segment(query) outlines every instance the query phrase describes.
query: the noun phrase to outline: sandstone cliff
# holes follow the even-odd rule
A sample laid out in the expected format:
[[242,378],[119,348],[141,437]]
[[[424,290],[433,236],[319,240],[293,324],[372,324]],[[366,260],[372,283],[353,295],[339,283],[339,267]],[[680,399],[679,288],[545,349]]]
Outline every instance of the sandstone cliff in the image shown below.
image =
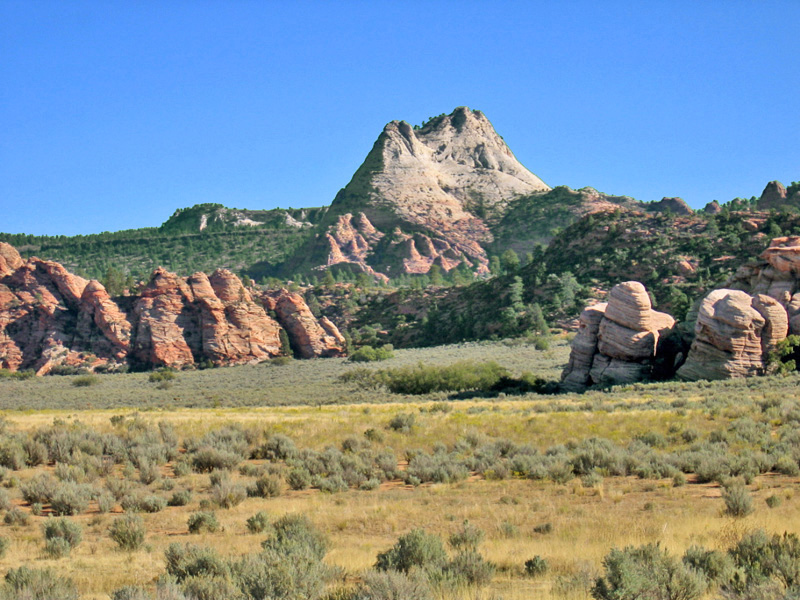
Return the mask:
[[[68,272],[59,264],[34,258],[24,262],[13,247],[3,243],[0,247],[0,367],[14,370],[33,369],[42,374],[61,364],[90,368],[121,366],[127,364],[147,368],[166,366],[179,368],[207,362],[217,365],[257,362],[283,353],[280,329],[286,329],[291,345],[301,357],[344,356],[345,340],[328,319],[317,320],[300,296],[283,290],[265,300],[252,294],[236,275],[226,270],[217,270],[210,277],[201,272],[184,279],[159,267],[138,297],[124,298],[121,306],[97,280],[87,281]],[[267,310],[275,310],[277,321],[268,315]]]

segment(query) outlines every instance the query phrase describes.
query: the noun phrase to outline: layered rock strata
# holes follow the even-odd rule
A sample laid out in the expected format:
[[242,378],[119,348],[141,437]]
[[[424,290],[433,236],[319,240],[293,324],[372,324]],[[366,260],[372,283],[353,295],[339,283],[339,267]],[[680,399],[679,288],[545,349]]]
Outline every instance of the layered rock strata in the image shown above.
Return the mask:
[[[45,374],[55,366],[64,364],[89,368],[129,364],[146,368],[165,366],[180,368],[208,361],[216,365],[256,362],[282,354],[281,328],[285,328],[291,344],[303,358],[345,355],[345,342],[335,325],[325,318],[316,319],[300,296],[284,290],[264,300],[247,289],[236,275],[226,270],[218,270],[210,276],[200,272],[184,279],[159,267],[138,297],[111,298],[102,284],[72,275],[59,264],[34,258],[24,262],[13,247],[0,243],[0,369],[33,369],[39,374]],[[277,321],[266,311],[275,310]]]
[[640,282],[626,282],[612,288],[607,302],[586,308],[580,316],[580,328],[572,344],[569,362],[562,375],[562,387],[569,391],[582,391],[594,384],[616,384],[637,382],[649,378],[655,360],[658,354],[660,338],[675,325],[672,316],[653,310],[646,290]]

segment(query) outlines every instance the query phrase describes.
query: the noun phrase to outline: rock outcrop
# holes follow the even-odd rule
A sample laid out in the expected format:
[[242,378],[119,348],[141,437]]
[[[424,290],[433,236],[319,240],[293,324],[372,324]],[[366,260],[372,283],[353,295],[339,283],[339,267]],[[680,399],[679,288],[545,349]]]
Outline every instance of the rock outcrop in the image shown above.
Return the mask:
[[647,211],[654,212],[664,213],[668,212],[677,215],[689,215],[693,214],[693,211],[683,199],[678,197],[665,197],[661,200],[647,205]]
[[[345,341],[335,325],[326,318],[316,319],[300,296],[284,290],[264,300],[247,289],[236,275],[226,270],[217,270],[210,277],[201,272],[184,279],[159,267],[138,297],[112,298],[102,284],[72,275],[60,264],[32,258],[24,262],[13,247],[0,243],[0,369],[33,369],[39,374],[46,374],[55,366],[64,364],[92,369],[102,366],[112,368],[128,364],[148,368],[166,366],[179,368],[207,362],[217,365],[255,362],[279,355],[284,351],[281,336],[282,328],[286,330],[291,346],[304,358],[345,355]],[[278,321],[269,316],[266,310],[275,310]]]
[[274,311],[282,325],[287,331],[293,351],[302,358],[327,357],[345,356],[345,342],[344,338],[332,322],[324,317],[318,321],[301,296],[281,288],[278,293],[267,293],[263,296],[265,304],[270,310]]
[[695,337],[685,363],[678,371],[678,377],[687,380],[735,378],[763,374],[766,366],[765,359],[768,352],[773,349],[777,342],[786,337],[788,329],[787,313],[775,299],[762,294],[753,297],[742,290],[718,289],[707,295],[701,303],[695,328]]
[[767,210],[780,208],[786,204],[787,196],[787,189],[780,181],[772,181],[767,184],[760,197],[757,203],[758,210]]
[[580,328],[572,344],[569,362],[562,375],[562,388],[571,391],[582,391],[591,385],[631,383],[648,379],[659,351],[661,337],[674,326],[675,322],[670,315],[652,310],[650,299],[644,286],[638,282],[626,282],[612,288],[607,302],[586,308],[580,316]]

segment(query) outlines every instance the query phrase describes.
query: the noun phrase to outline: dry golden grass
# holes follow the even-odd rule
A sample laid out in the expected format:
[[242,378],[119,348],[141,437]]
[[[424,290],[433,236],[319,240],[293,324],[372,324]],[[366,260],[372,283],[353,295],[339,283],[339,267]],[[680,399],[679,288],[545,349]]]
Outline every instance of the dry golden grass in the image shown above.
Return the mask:
[[[150,583],[164,570],[163,551],[172,542],[190,542],[213,546],[223,554],[237,555],[258,550],[264,536],[247,533],[245,520],[262,509],[277,517],[288,512],[304,513],[333,540],[327,562],[343,568],[350,582],[374,563],[377,553],[393,545],[399,536],[419,526],[446,538],[466,519],[487,532],[481,551],[500,568],[492,583],[479,597],[488,598],[493,594],[508,599],[586,596],[585,586],[565,591],[563,583],[598,570],[609,548],[657,541],[677,553],[695,543],[714,548],[726,547],[746,529],[762,527],[770,531],[800,531],[800,505],[792,496],[798,480],[780,476],[760,476],[752,487],[757,511],[745,520],[734,521],[723,515],[719,488],[711,483],[673,487],[671,480],[641,480],[634,478],[606,478],[598,488],[583,488],[577,479],[565,485],[516,479],[489,481],[475,477],[457,484],[422,485],[416,488],[393,481],[372,492],[352,491],[329,495],[317,491],[287,492],[274,499],[249,498],[233,509],[216,511],[225,531],[213,534],[189,535],[186,523],[189,513],[196,511],[209,486],[209,476],[192,474],[176,480],[176,489],[193,488],[196,494],[187,507],[169,507],[160,513],[143,515],[147,528],[146,549],[130,553],[117,551],[107,532],[115,514],[102,515],[94,511],[73,518],[84,526],[84,541],[68,558],[53,560],[42,556],[41,524],[46,517],[32,517],[29,526],[0,526],[1,533],[12,540],[11,548],[2,562],[4,569],[20,566],[50,567],[73,578],[87,599],[104,599],[121,585]],[[232,409],[174,409],[142,413],[141,419],[172,422],[180,436],[197,435],[230,422],[290,435],[300,447],[322,448],[373,427],[383,430],[385,443],[400,452],[407,448],[430,447],[436,442],[450,443],[470,432],[507,438],[541,448],[595,435],[625,442],[646,431],[667,432],[671,425],[690,426],[704,432],[723,425],[705,413],[644,410],[609,412],[533,412],[540,400],[458,401],[450,412],[429,412],[432,403]],[[78,420],[100,431],[112,429],[109,418],[132,410],[50,411],[39,413],[8,412],[7,419],[12,429],[28,431],[50,424],[55,419]],[[386,430],[387,421],[398,412],[415,412],[418,425],[409,435]],[[552,569],[539,580],[522,577],[523,562],[536,554],[546,558]],[[768,509],[763,499],[775,492],[787,497],[780,507]],[[534,533],[534,526],[551,522],[552,533]],[[36,471],[29,469],[14,474],[24,481]],[[476,591],[465,590],[455,596],[474,599]],[[565,406],[575,401],[568,398],[555,401]]]

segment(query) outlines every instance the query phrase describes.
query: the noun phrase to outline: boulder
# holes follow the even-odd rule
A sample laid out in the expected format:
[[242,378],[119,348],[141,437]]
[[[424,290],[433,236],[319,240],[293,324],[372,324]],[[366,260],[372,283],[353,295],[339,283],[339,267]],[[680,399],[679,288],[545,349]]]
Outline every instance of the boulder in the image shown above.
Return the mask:
[[774,299],[765,295],[751,296],[742,290],[718,289],[708,294],[701,303],[695,328],[695,337],[685,363],[678,371],[678,377],[688,380],[733,378],[764,374],[766,353],[781,339],[785,338],[788,331],[788,317],[783,307]]
[[722,209],[720,205],[717,200],[713,200],[705,205],[705,206],[702,210],[704,213],[712,215],[718,214],[722,212]]
[[772,181],[767,184],[760,197],[757,203],[758,210],[763,210],[778,209],[786,204],[787,194],[787,190],[781,182],[777,181]]
[[650,299],[644,286],[638,282],[625,282],[612,288],[607,303],[586,308],[580,316],[578,333],[573,341],[568,365],[562,374],[562,388],[569,391],[582,391],[592,385],[600,383],[607,384],[631,383],[648,379],[659,351],[661,337],[675,325],[674,319],[669,315],[652,310]]
[[678,197],[664,197],[661,201],[653,202],[647,206],[648,212],[669,213],[677,215],[689,215],[693,214],[693,211],[683,199]]

